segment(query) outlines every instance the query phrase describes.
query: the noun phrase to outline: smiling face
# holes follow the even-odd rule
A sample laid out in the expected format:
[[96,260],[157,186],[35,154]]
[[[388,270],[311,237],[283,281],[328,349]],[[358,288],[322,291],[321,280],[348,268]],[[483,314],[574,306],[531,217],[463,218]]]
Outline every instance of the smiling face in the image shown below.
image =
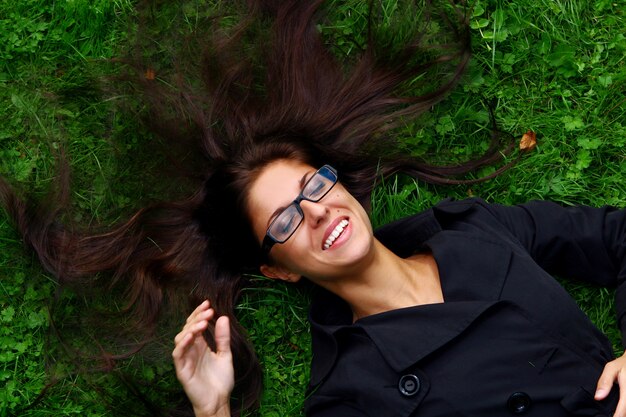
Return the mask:
[[[371,255],[373,242],[372,228],[364,209],[341,184],[337,183],[318,203],[304,200],[299,203],[305,218],[294,233],[285,243],[273,245],[269,255],[273,261],[272,269],[262,268],[262,273],[279,278],[296,278],[303,275],[316,282],[353,273],[364,259]],[[315,173],[317,169],[301,162],[281,159],[268,164],[261,172],[249,188],[247,206],[254,233],[259,243],[263,241],[268,227],[280,209],[286,207],[298,196],[307,180]],[[281,271],[287,275],[281,277]]]

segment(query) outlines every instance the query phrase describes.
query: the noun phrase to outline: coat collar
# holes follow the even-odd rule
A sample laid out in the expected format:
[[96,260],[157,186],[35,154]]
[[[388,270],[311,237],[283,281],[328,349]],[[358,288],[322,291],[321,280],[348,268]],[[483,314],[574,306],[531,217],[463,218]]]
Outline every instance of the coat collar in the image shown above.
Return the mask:
[[389,365],[397,372],[406,369],[455,338],[483,313],[498,301],[506,276],[511,255],[510,249],[488,238],[479,230],[470,230],[464,225],[447,230],[450,218],[455,218],[473,207],[473,201],[456,203],[444,203],[425,212],[392,223],[376,231],[376,237],[399,256],[405,257],[422,250],[431,250],[438,264],[445,302],[441,304],[425,305],[400,309],[369,316],[352,323],[352,314],[348,305],[338,297],[322,289],[312,304],[310,315],[312,337],[313,359],[311,373],[311,385],[318,385],[334,366],[339,347],[338,342],[341,332],[365,331],[375,344]]

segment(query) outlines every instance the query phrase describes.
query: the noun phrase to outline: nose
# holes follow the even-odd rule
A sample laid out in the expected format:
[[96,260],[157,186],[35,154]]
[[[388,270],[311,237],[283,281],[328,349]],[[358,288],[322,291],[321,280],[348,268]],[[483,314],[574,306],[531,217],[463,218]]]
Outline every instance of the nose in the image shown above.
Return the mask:
[[304,221],[308,223],[311,227],[316,227],[323,223],[327,216],[329,215],[330,211],[327,206],[319,202],[314,202],[306,200],[300,201],[300,206],[304,214]]

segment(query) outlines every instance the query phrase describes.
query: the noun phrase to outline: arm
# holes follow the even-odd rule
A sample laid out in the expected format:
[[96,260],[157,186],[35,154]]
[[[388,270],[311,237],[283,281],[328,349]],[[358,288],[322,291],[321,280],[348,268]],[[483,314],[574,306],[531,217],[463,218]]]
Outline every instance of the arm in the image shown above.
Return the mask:
[[562,207],[554,203],[542,201],[535,201],[523,205],[510,207],[481,203],[501,224],[505,226],[526,249],[539,265],[552,274],[564,277],[577,279],[607,287],[617,287],[615,296],[618,324],[622,332],[623,343],[626,347],[626,210],[619,210],[610,207],[596,208],[578,206],[574,207]]
[[204,301],[189,316],[183,329],[175,338],[175,347],[172,353],[177,376],[193,406],[196,417],[230,417],[230,395],[234,385],[234,373],[230,343],[230,330],[228,317],[223,316],[218,318],[215,325],[215,332],[216,352],[210,349],[202,335],[215,313],[208,301]]
[[[484,206],[506,226],[539,264],[551,273],[566,277],[571,277],[606,286],[616,286],[616,305],[619,326],[622,332],[623,344],[626,339],[626,211],[607,207],[599,209],[584,207],[561,207],[553,203],[541,202],[533,202],[517,207]],[[620,399],[614,417],[626,417],[626,354],[619,358],[607,363],[598,381],[595,396],[596,401],[606,398],[616,382],[620,387]]]

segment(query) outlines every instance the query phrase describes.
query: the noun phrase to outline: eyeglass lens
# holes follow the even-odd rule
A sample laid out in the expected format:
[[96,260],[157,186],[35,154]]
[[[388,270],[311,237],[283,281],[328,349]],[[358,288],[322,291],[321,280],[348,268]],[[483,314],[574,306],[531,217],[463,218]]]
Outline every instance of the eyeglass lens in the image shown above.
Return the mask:
[[[283,242],[290,237],[300,224],[303,218],[303,214],[298,203],[294,202],[279,214],[272,223],[268,231],[271,236],[278,242]],[[337,180],[337,174],[329,167],[323,165],[309,180],[305,185],[299,197],[310,201],[317,202],[333,187]]]

